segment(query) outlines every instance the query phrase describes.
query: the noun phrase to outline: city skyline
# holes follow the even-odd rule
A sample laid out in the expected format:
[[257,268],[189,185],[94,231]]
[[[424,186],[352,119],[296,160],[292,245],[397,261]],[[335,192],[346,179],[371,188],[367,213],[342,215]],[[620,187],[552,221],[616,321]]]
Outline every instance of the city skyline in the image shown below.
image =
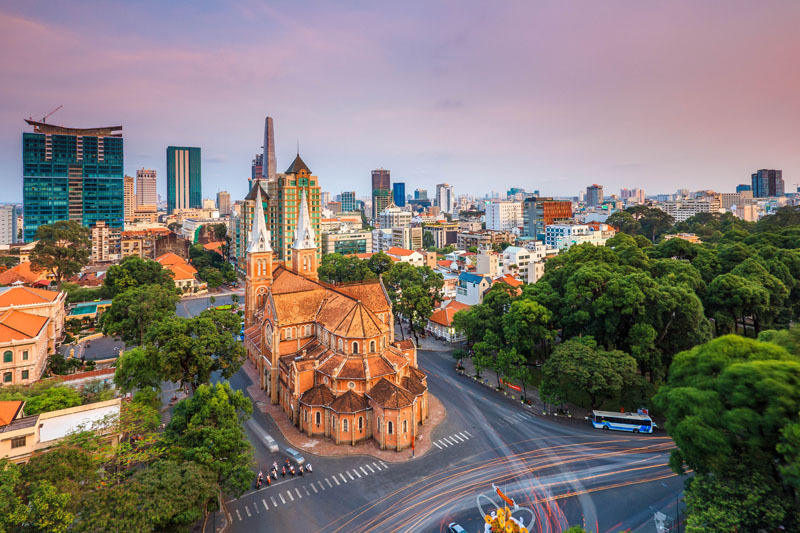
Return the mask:
[[[613,6],[516,5],[503,7],[464,3],[454,18],[448,5],[351,7],[298,4],[263,6],[249,3],[215,6],[201,4],[155,11],[148,3],[133,6],[102,3],[42,10],[13,0],[0,9],[0,43],[18,52],[0,59],[0,70],[8,82],[0,90],[0,182],[12,202],[22,200],[20,148],[24,117],[38,119],[59,105],[65,106],[47,122],[74,127],[121,123],[126,132],[125,174],[144,167],[166,176],[162,152],[170,144],[203,148],[204,189],[211,198],[219,190],[229,190],[235,200],[245,196],[252,154],[260,152],[266,114],[275,118],[277,167],[290,164],[299,141],[301,154],[324,179],[328,191],[356,190],[359,196],[369,196],[369,170],[386,167],[411,191],[444,181],[454,184],[456,193],[480,194],[488,174],[501,190],[513,186],[540,190],[543,195],[572,196],[591,183],[602,183],[609,192],[638,186],[655,195],[692,185],[702,173],[706,187],[729,192],[760,168],[783,168],[788,191],[800,181],[800,158],[793,146],[800,106],[794,97],[800,85],[791,60],[800,47],[791,27],[800,6],[777,2],[768,6],[739,2],[723,11],[686,2],[661,7],[624,3]],[[285,82],[304,78],[324,81],[325,92],[315,86]],[[754,25],[771,29],[757,38],[749,31]],[[159,178],[158,192],[166,197],[166,183]],[[269,63],[263,64],[263,50],[271,50]],[[213,27],[211,40],[197,38]],[[68,58],[85,57],[78,66]],[[386,38],[371,38],[379,30]],[[285,39],[295,33],[304,39]]]

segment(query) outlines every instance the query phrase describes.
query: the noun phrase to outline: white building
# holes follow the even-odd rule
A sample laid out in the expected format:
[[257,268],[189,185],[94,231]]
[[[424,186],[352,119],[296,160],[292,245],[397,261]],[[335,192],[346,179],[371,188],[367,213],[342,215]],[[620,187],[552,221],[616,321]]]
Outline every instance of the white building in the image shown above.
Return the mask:
[[410,226],[413,214],[409,211],[406,211],[397,206],[393,202],[385,209],[379,213],[377,222],[379,228],[386,229]]
[[614,233],[607,224],[596,224],[597,229],[585,224],[554,224],[546,226],[545,231],[545,245],[549,247],[555,248],[561,251],[566,250],[573,245],[588,242],[594,245],[603,245]]
[[477,258],[476,273],[494,278],[498,276],[500,271],[500,254],[491,250],[484,250],[479,251]]
[[452,185],[444,183],[436,185],[436,200],[441,212],[451,214],[455,211],[455,199]]
[[422,248],[423,238],[423,229],[420,227],[394,227],[391,229],[392,235],[392,246],[400,248],[415,250]]
[[6,245],[18,242],[17,241],[18,225],[17,226],[16,205],[0,205],[0,245]]
[[721,212],[722,208],[721,199],[712,197],[703,199],[693,198],[684,198],[679,200],[667,201],[654,206],[664,211],[675,219],[676,222],[682,222],[700,213],[706,213],[710,212],[717,213]]
[[418,267],[424,266],[425,262],[425,258],[420,252],[396,247],[392,247],[385,251],[388,256],[400,262],[406,262]]
[[392,229],[388,228],[389,229],[374,229],[372,232],[372,253],[384,252],[393,246],[392,241],[393,240]]
[[485,221],[487,230],[504,231],[512,231],[516,230],[523,225],[522,210],[522,202],[494,201],[487,204],[485,208]]
[[472,306],[482,303],[484,292],[492,286],[492,278],[472,273],[463,272],[459,275],[456,293],[456,300],[460,303]]
[[157,179],[155,170],[147,169],[139,169],[136,173],[136,207],[145,206],[157,206]]
[[518,277],[523,280],[527,280],[528,276],[528,268],[531,261],[531,253],[527,249],[515,246],[508,246],[502,253],[501,259],[502,265],[501,275],[510,274]]

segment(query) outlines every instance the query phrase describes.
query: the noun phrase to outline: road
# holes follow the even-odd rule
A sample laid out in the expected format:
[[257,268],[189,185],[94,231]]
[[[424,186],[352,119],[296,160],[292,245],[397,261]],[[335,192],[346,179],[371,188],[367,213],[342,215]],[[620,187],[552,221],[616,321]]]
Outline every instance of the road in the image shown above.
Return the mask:
[[[459,522],[469,533],[483,531],[482,512],[490,512],[500,502],[490,486],[493,482],[521,506],[514,516],[522,518],[532,532],[559,532],[571,525],[582,525],[589,531],[657,532],[652,514],[657,510],[672,518],[675,513],[675,494],[682,489],[683,480],[672,473],[667,465],[672,442],[665,434],[636,435],[594,430],[584,421],[543,418],[468,378],[457,375],[452,369],[452,358],[445,352],[419,351],[420,366],[428,373],[431,392],[444,402],[449,416],[433,433],[432,451],[407,463],[383,463],[370,457],[324,458],[304,453],[315,469],[310,476],[282,479],[257,491],[253,490],[228,503],[235,532],[282,531],[362,532],[373,531],[444,531],[451,521]],[[247,427],[260,469],[286,458],[282,452],[271,454],[263,443],[263,432],[270,433],[285,449],[285,444],[270,418],[257,409]],[[231,381],[233,388],[244,389],[251,384],[244,372],[238,372]]]

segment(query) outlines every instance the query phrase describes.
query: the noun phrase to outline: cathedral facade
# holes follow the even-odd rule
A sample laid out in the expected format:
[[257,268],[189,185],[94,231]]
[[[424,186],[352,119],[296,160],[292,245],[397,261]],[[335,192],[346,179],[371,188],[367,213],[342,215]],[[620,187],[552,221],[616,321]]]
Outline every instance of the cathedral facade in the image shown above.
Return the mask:
[[308,207],[307,192],[301,189],[296,227],[289,262],[275,259],[261,201],[262,188],[256,183],[255,214],[247,249],[245,308],[245,346],[250,360],[259,371],[261,388],[265,390],[272,403],[279,405],[297,428],[307,435],[330,438],[338,444],[356,444],[373,438],[382,449],[401,450],[413,445],[419,427],[428,417],[428,392],[426,375],[417,368],[416,348],[412,341],[394,341],[394,319],[390,300],[380,280],[336,286],[320,282],[317,273],[319,255]]

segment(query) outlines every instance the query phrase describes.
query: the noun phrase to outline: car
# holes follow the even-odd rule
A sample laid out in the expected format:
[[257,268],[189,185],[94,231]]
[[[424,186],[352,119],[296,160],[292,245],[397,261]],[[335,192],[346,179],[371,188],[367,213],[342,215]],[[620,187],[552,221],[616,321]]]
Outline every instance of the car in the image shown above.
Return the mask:
[[454,522],[453,522],[448,525],[448,532],[451,533],[466,533],[466,531],[463,527],[458,524]]
[[301,465],[305,463],[305,458],[297,451],[291,448],[286,448],[285,451],[289,458],[293,460],[297,465]]

